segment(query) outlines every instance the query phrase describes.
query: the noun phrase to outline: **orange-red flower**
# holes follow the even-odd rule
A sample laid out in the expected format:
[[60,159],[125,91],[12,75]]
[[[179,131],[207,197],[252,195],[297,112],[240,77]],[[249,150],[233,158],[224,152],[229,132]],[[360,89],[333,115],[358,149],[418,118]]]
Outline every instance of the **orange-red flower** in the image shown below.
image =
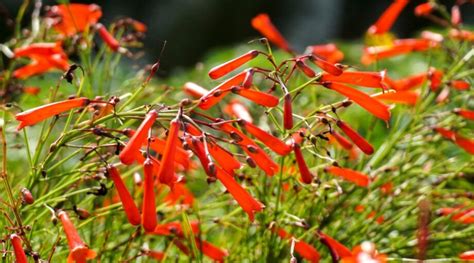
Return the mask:
[[342,68],[337,66],[336,65],[321,58],[317,56],[314,55],[310,57],[310,60],[316,65],[324,71],[332,75],[337,76],[341,75],[343,72]]
[[216,143],[207,143],[209,153],[218,164],[228,173],[232,175],[234,174],[234,170],[238,169],[241,167],[241,163],[229,152],[223,148],[221,147]]
[[186,82],[183,86],[183,91],[188,94],[194,98],[200,98],[205,95],[209,91],[195,83],[191,82]]
[[203,254],[215,261],[220,263],[224,262],[224,258],[228,256],[229,254],[227,250],[218,247],[204,240],[202,240],[196,237],[195,240],[197,246],[201,251]]
[[350,257],[344,257],[342,258],[341,263],[368,263],[366,262],[375,263],[385,263],[389,260],[387,260],[387,256],[385,254],[381,254],[375,249],[375,245],[371,242],[366,241],[352,249],[352,256]]
[[344,179],[352,182],[359,186],[364,187],[368,187],[368,186],[370,182],[370,178],[365,174],[347,168],[343,168],[335,166],[330,166],[325,168],[325,171],[329,173],[343,178]]
[[69,68],[68,58],[62,47],[60,41],[55,43],[37,43],[31,44],[25,47],[18,48],[14,50],[14,58],[26,57],[31,59],[31,63],[27,65],[17,69],[13,73],[13,77],[23,79],[50,71],[52,69],[59,69],[64,71]]
[[435,7],[434,3],[430,2],[427,2],[416,6],[414,10],[415,15],[418,16],[426,16],[430,14],[431,14]]
[[346,123],[340,120],[336,122],[337,126],[350,138],[353,143],[357,145],[359,149],[363,152],[368,155],[371,155],[374,151],[373,147],[359,134]]
[[336,45],[333,43],[327,43],[329,44],[325,44],[315,45],[307,47],[306,52],[320,57],[331,63],[337,63],[343,60],[344,57],[344,53],[338,49]]
[[306,76],[310,78],[314,78],[316,76],[316,72],[312,69],[305,63],[303,58],[299,58],[295,60],[295,64],[298,69],[303,72]]
[[[318,251],[314,247],[307,243],[303,241],[297,240],[295,240],[294,247],[295,251],[302,257],[310,262],[315,263],[319,262],[320,259],[320,255]],[[294,239],[294,236],[290,234],[283,229],[281,228],[277,228],[273,230],[275,230],[280,238],[289,240],[290,243],[292,239]]]
[[276,96],[263,92],[247,88],[234,87],[233,86],[232,91],[233,92],[260,105],[267,107],[274,107],[278,105],[279,101],[279,100]]
[[206,110],[210,108],[220,101],[226,95],[230,92],[232,87],[241,85],[245,79],[249,71],[244,71],[228,79],[219,85],[208,92],[200,98],[200,102],[199,107],[202,109]]
[[373,72],[351,71],[345,71],[341,74],[337,76],[329,74],[323,74],[319,80],[321,82],[337,82],[349,84],[366,87],[377,88],[386,88],[384,83],[385,79],[386,71],[384,70],[380,72]]
[[457,109],[454,109],[454,113],[460,116],[461,116],[466,119],[470,120],[474,120],[474,111],[466,109],[459,108],[455,108]]
[[402,104],[415,105],[417,102],[419,98],[419,94],[416,92],[408,90],[400,90],[402,91],[393,92],[389,92],[383,93],[372,97],[382,100],[393,103],[398,103]]
[[173,186],[176,181],[174,170],[174,163],[179,140],[178,136],[179,132],[179,126],[180,122],[179,120],[179,116],[178,116],[170,122],[170,127],[168,132],[168,136],[166,142],[165,150],[164,150],[159,171],[157,175],[161,183],[166,184],[171,188],[173,188]]
[[293,120],[292,103],[292,99],[290,93],[288,93],[284,95],[283,115],[283,125],[285,129],[289,130],[293,128]]
[[293,148],[295,154],[295,158],[300,172],[301,177],[301,181],[306,184],[310,184],[312,181],[314,176],[309,169],[305,161],[299,145],[295,144]]
[[406,90],[413,89],[420,86],[426,81],[427,77],[427,73],[421,73],[415,75],[409,76],[405,78],[397,80],[393,80],[387,77],[386,80],[385,78],[386,82],[390,87],[390,88],[394,89],[398,91],[402,91]]
[[389,31],[401,12],[405,7],[408,4],[409,0],[394,0],[394,2],[388,7],[374,24],[368,29],[368,33],[371,34],[383,34]]
[[268,14],[263,13],[259,14],[252,19],[251,22],[252,27],[258,31],[271,42],[280,48],[290,53],[293,53],[288,43],[278,30],[273,24],[268,15]]
[[430,81],[430,89],[433,91],[435,91],[441,86],[442,82],[442,78],[444,74],[443,71],[437,69],[432,67],[431,66],[428,72],[428,78]]
[[460,254],[459,257],[462,260],[474,260],[474,250],[470,250],[472,251],[466,251]]
[[164,201],[168,203],[168,205],[175,205],[178,203],[182,205],[190,207],[193,205],[194,201],[194,196],[185,185],[184,183],[180,182],[175,184],[172,190],[165,196]]
[[[184,233],[183,230],[182,225],[179,221],[174,221],[172,222],[162,224],[158,224],[152,233],[153,234],[165,236],[175,235],[179,237],[184,237]],[[190,221],[191,230],[194,234],[198,234],[200,229],[199,228],[199,222],[197,221]]]
[[379,60],[393,57],[405,54],[418,51],[419,52],[425,51],[439,46],[439,42],[427,39],[396,39],[391,45],[375,46],[368,47],[364,48],[363,54],[361,58],[361,62],[365,65],[368,65],[374,62]]
[[337,132],[337,131],[334,130],[329,134],[334,137],[339,144],[345,149],[347,150],[351,150],[353,148],[353,144],[347,139]]
[[348,248],[331,237],[327,235],[320,231],[318,231],[319,237],[320,237],[320,241],[326,246],[327,246],[330,251],[331,257],[336,261],[346,257],[353,257],[352,253]]
[[81,32],[85,31],[92,25],[96,24],[99,19],[101,18],[102,14],[101,8],[97,5],[93,4],[88,5],[86,4],[63,4],[61,5],[52,6],[47,15],[56,20],[54,24],[54,29],[63,35],[68,37]]
[[216,176],[219,181],[224,185],[227,190],[234,198],[239,204],[246,213],[248,214],[250,221],[254,221],[254,213],[261,211],[266,207],[264,205],[255,199],[239,184],[228,174],[223,170],[220,167],[216,166]]
[[16,120],[20,122],[19,126],[17,128],[18,131],[27,126],[31,126],[48,118],[59,114],[74,108],[83,107],[87,105],[90,101],[89,99],[81,97],[83,98],[78,98],[61,101],[48,104],[35,108],[19,113],[15,115]]
[[113,51],[117,52],[120,48],[120,44],[116,38],[110,33],[108,31],[106,27],[100,23],[99,22],[96,26],[99,35],[107,46]]
[[160,261],[164,259],[165,257],[165,253],[164,253],[160,251],[158,251],[148,250],[144,252],[144,254],[156,260]]
[[158,117],[158,113],[154,110],[152,110],[146,114],[145,118],[137,130],[130,139],[123,150],[121,152],[119,156],[120,159],[123,164],[130,165],[135,161],[141,147],[145,142],[148,136],[148,133],[157,117]]
[[451,220],[457,222],[465,224],[473,224],[474,222],[474,208],[463,209],[462,207],[445,207],[437,210],[437,214],[445,216],[450,216]]
[[291,152],[291,147],[286,144],[282,141],[269,133],[263,130],[257,126],[243,120],[242,119],[239,123],[245,130],[251,134],[276,153],[283,156],[286,155]]
[[123,181],[117,168],[112,165],[107,166],[107,171],[110,178],[114,183],[116,189],[122,203],[123,208],[129,222],[133,225],[139,225],[141,221],[140,213],[130,193],[126,187]]
[[279,170],[279,166],[266,154],[264,150],[259,147],[256,143],[240,131],[228,123],[225,123],[219,126],[221,129],[230,135],[235,135],[241,139],[237,143],[256,163],[267,175],[272,176]]
[[474,32],[465,30],[464,30],[453,29],[449,31],[449,35],[451,38],[459,40],[464,41],[474,42]]
[[248,122],[253,122],[253,120],[247,108],[239,101],[235,99],[234,99],[224,108],[224,112],[233,117],[235,117],[239,119],[242,119]]
[[[157,224],[157,220],[155,200],[154,183],[154,177],[153,179],[154,171],[154,165],[151,159],[147,158],[143,164],[144,174],[144,182],[143,186],[144,192],[143,196],[142,213],[142,222],[144,229],[148,232],[152,232],[155,228]],[[164,165],[162,163],[161,167]]]
[[322,83],[325,87],[335,91],[347,97],[371,113],[375,116],[383,120],[388,121],[390,118],[390,112],[389,107],[378,100],[360,91],[345,85],[337,83],[325,82],[327,83]]
[[443,137],[452,141],[469,153],[474,155],[474,140],[466,138],[453,131],[440,127],[435,127],[434,130],[443,136]]
[[452,80],[447,84],[452,87],[458,90],[468,90],[470,87],[470,83],[466,82],[468,81],[458,80]]
[[28,263],[27,257],[24,250],[22,246],[22,242],[20,237],[16,234],[13,234],[9,236],[9,237],[12,244],[15,256],[16,262],[19,263]]
[[94,259],[96,256],[96,252],[88,248],[88,246],[83,242],[78,233],[75,227],[71,221],[68,215],[65,211],[61,211],[57,214],[62,224],[68,243],[70,251],[67,261],[69,263],[75,262],[80,263],[85,262],[89,259]]
[[256,50],[252,50],[236,58],[222,64],[214,67],[208,73],[211,79],[217,79],[229,73],[244,64],[258,56],[260,52]]

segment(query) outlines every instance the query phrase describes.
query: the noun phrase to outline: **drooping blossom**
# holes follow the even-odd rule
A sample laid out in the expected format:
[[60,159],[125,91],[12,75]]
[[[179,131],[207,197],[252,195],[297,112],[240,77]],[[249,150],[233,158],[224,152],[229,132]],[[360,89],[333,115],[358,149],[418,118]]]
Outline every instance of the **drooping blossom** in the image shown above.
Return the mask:
[[183,91],[194,98],[200,98],[205,95],[209,91],[195,83],[191,82],[186,82],[183,86]]
[[455,132],[441,127],[435,127],[434,129],[437,133],[441,134],[441,136],[452,141],[460,147],[464,149],[466,151],[471,154],[474,154],[474,140],[466,138]]
[[346,123],[342,121],[337,121],[336,123],[339,128],[343,131],[360,150],[366,154],[369,155],[373,154],[374,150],[372,146],[369,142],[368,142],[359,134],[351,127]]
[[258,31],[272,43],[284,50],[290,53],[292,53],[291,47],[272,22],[267,14],[263,13],[259,14],[252,19],[251,22],[252,27]]
[[293,239],[294,240],[295,240],[294,244],[294,248],[297,253],[303,258],[309,261],[310,262],[315,263],[319,262],[320,258],[320,255],[318,251],[311,245],[305,242],[300,240],[296,240],[294,236],[287,232],[283,229],[278,227],[273,227],[272,230],[273,230],[277,233],[280,238],[287,240],[291,243]]
[[345,246],[336,240],[320,231],[318,231],[318,234],[320,238],[320,241],[326,246],[327,246],[330,251],[331,256],[335,261],[339,261],[340,259],[353,256],[351,251]]
[[271,134],[263,130],[257,126],[249,122],[247,122],[243,120],[242,119],[239,123],[247,132],[251,134],[260,141],[276,153],[283,156],[286,155],[291,152],[291,147],[289,146],[279,139]]
[[324,44],[309,46],[307,47],[306,52],[320,57],[326,60],[331,63],[337,63],[343,60],[344,56],[344,53],[340,50],[338,48],[335,43],[327,43],[329,44]]
[[152,160],[148,157],[143,164],[144,176],[143,192],[142,215],[142,225],[146,232],[152,232],[155,228],[157,224],[156,205],[155,201],[154,182],[154,169]]
[[407,4],[408,4],[409,0],[394,0],[390,5],[382,14],[374,24],[368,29],[368,33],[371,34],[378,35],[383,34],[389,31],[400,14]]
[[209,109],[220,101],[226,95],[230,92],[232,87],[241,85],[245,79],[248,72],[244,71],[228,79],[205,94],[200,99],[199,107],[204,110],[208,110]]
[[22,246],[22,242],[20,236],[19,236],[16,234],[11,234],[9,237],[10,240],[12,244],[15,256],[15,259],[17,263],[28,263],[28,260],[24,250]]
[[53,25],[54,29],[63,35],[67,37],[86,31],[89,27],[97,23],[100,18],[101,18],[102,14],[101,8],[97,5],[93,4],[84,4],[73,3],[69,4],[64,4],[52,6],[46,15],[54,20]]
[[380,100],[386,101],[390,103],[395,103],[411,105],[415,105],[417,102],[419,98],[419,94],[416,92],[408,90],[401,90],[403,91],[392,92],[388,92],[384,93],[374,96],[373,97]]
[[232,100],[229,104],[228,103],[224,109],[224,112],[229,115],[236,118],[245,120],[246,121],[252,123],[253,119],[248,110],[246,106],[239,101],[237,100]]
[[167,184],[171,189],[176,181],[174,170],[174,165],[176,154],[177,149],[179,141],[178,135],[179,133],[179,124],[180,126],[179,116],[171,121],[165,148],[163,154],[159,171],[157,175],[159,179],[160,183]]
[[61,222],[68,242],[70,253],[67,260],[68,263],[76,262],[77,263],[81,263],[85,262],[89,259],[93,259],[97,256],[96,252],[88,248],[88,246],[83,242],[78,233],[77,230],[71,221],[68,215],[65,211],[60,211],[57,215]]
[[339,176],[340,177],[346,180],[354,183],[359,186],[364,187],[368,187],[370,182],[370,178],[367,175],[357,171],[351,169],[338,167],[336,166],[330,166],[325,168],[325,171],[333,175]]
[[352,249],[352,256],[348,257],[344,257],[341,259],[341,263],[384,263],[388,262],[387,256],[384,254],[379,253],[376,249],[374,244],[371,242],[366,241],[362,243],[363,244],[357,246]]

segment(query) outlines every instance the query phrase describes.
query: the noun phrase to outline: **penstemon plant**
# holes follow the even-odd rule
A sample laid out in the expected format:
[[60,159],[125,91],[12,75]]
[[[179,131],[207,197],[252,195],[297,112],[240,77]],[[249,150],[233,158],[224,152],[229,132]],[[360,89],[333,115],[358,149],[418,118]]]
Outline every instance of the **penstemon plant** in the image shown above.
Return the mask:
[[[473,161],[474,145],[472,128],[474,116],[471,84],[474,64],[473,33],[463,25],[460,10],[471,1],[458,1],[450,11],[434,0],[415,7],[414,14],[428,19],[441,26],[434,31],[423,31],[418,38],[397,39],[390,31],[400,13],[405,11],[409,0],[394,0],[366,33],[365,46],[328,43],[309,46],[303,54],[298,53],[277,29],[267,14],[258,14],[249,23],[261,36],[228,58],[204,64],[204,68],[166,80],[154,78],[163,58],[132,75],[125,72],[121,59],[137,60],[142,38],[147,29],[143,23],[130,18],[119,19],[106,26],[99,22],[103,12],[98,5],[62,4],[43,8],[41,1],[34,2],[31,28],[22,35],[18,26],[12,39],[0,46],[4,56],[1,67],[2,118],[0,123],[2,155],[0,202],[3,260],[20,262],[84,262],[91,260],[110,262],[184,261],[251,262],[307,261],[312,262],[378,262],[431,259],[453,261],[474,259]],[[21,21],[30,1],[24,1],[16,21]],[[59,80],[55,80],[52,70],[61,70]],[[37,75],[48,75],[46,82]]]

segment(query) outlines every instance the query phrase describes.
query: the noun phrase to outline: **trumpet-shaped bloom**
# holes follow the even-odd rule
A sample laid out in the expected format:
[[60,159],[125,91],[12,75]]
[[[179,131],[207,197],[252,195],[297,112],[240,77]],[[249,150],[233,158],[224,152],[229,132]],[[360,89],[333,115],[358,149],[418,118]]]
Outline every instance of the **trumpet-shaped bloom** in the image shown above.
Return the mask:
[[18,125],[17,130],[20,130],[26,126],[31,126],[46,119],[64,112],[72,109],[85,106],[89,104],[90,100],[86,98],[77,98],[51,103],[19,113],[15,115],[16,120],[20,122],[19,127]]
[[206,110],[210,108],[220,101],[226,95],[230,92],[232,87],[241,85],[245,79],[249,71],[244,71],[232,77],[211,90],[201,97],[199,107],[202,109]]
[[346,123],[340,120],[336,122],[337,126],[343,131],[360,150],[366,154],[369,155],[373,154],[374,150],[372,146],[359,134]]
[[254,50],[252,50],[236,58],[217,66],[216,66],[209,71],[209,76],[213,79],[217,79],[229,73],[244,64],[258,56],[259,52],[260,51]]
[[315,45],[307,47],[306,52],[320,57],[324,59],[330,63],[337,63],[343,60],[344,56],[344,53],[338,49],[336,45],[333,43],[327,43],[329,44],[325,44]]
[[299,145],[295,144],[293,148],[295,155],[296,162],[297,162],[301,177],[301,181],[306,184],[310,184],[312,181],[314,176],[313,175],[309,169],[305,161]]
[[321,82],[337,82],[349,84],[359,86],[375,88],[386,88],[385,82],[384,84],[386,72],[385,70],[380,72],[372,72],[350,71],[345,71],[341,74],[337,76],[329,74],[323,74],[319,80]]
[[65,211],[61,211],[57,214],[61,222],[67,239],[70,251],[67,261],[69,263],[75,262],[78,263],[82,263],[89,259],[94,259],[96,256],[96,252],[88,248],[86,244],[82,240],[79,235],[75,227],[71,221],[68,215]]
[[16,261],[18,263],[28,263],[27,257],[24,250],[22,246],[22,242],[20,237],[16,234],[13,234],[9,236],[9,238],[13,247],[14,252]]
[[413,52],[419,52],[426,51],[430,49],[435,48],[439,46],[439,42],[428,39],[397,39],[390,45],[376,46],[366,47],[361,58],[361,62],[365,65],[369,65],[376,61],[401,55]]
[[251,21],[252,27],[258,31],[272,43],[284,50],[290,53],[292,53],[290,46],[286,40],[274,25],[267,14],[263,13],[254,17]]
[[202,87],[195,83],[191,82],[186,82],[183,86],[183,91],[194,98],[200,98],[204,96],[205,94],[209,92],[208,90]]
[[443,137],[452,141],[469,153],[474,155],[474,140],[466,138],[453,131],[440,127],[435,127],[434,130],[443,136]]
[[107,171],[110,178],[114,183],[125,213],[130,224],[135,225],[139,225],[141,221],[140,213],[130,193],[126,187],[123,181],[117,168],[112,165],[107,166]]
[[348,181],[350,181],[361,187],[366,187],[368,186],[370,182],[370,178],[365,174],[347,168],[343,168],[335,166],[332,166],[325,168],[325,171],[333,175],[339,176]]
[[[300,240],[295,240],[294,247],[295,251],[302,257],[310,262],[315,263],[319,262],[320,258],[320,255],[316,248],[305,242]],[[292,239],[295,239],[294,236],[285,231],[284,229],[280,228],[276,228],[275,230],[280,238],[288,240],[291,242]]]
[[167,139],[166,144],[161,161],[161,165],[157,176],[158,176],[160,182],[168,185],[171,189],[176,181],[174,170],[174,163],[179,140],[178,136],[180,123],[178,117],[170,121],[170,126]]
[[243,97],[252,101],[253,102],[266,107],[274,107],[278,105],[279,101],[277,97],[273,95],[255,90],[246,88],[235,87],[231,90],[235,93]]
[[410,0],[394,0],[392,4],[386,9],[375,23],[368,29],[368,33],[371,34],[383,34],[389,31],[396,20],[409,1]]
[[320,237],[320,241],[326,246],[327,246],[330,251],[333,260],[339,261],[340,259],[353,256],[352,252],[345,246],[331,237],[327,235],[320,231],[318,233]]
[[233,117],[235,117],[239,119],[242,119],[248,122],[253,122],[253,118],[251,116],[248,110],[240,101],[236,100],[232,100],[224,109],[224,112],[229,115]]
[[54,24],[54,29],[63,35],[67,37],[74,35],[78,33],[86,31],[90,26],[96,24],[101,17],[102,13],[101,9],[98,5],[92,4],[89,5],[85,4],[63,4],[61,5],[52,6],[47,15],[52,18],[56,20]]
[[392,103],[397,103],[411,105],[415,105],[417,102],[419,98],[419,94],[416,92],[408,90],[400,90],[402,91],[392,92],[388,92],[374,96],[373,97],[377,99],[386,101]]
[[267,132],[263,130],[257,126],[243,120],[239,122],[245,130],[259,140],[273,151],[278,154],[283,156],[286,155],[291,152],[291,147],[279,139]]
[[460,108],[456,108],[455,110],[454,108],[454,113],[466,119],[470,120],[474,120],[474,111],[472,110],[464,109]]
[[157,117],[158,117],[158,113],[154,110],[148,112],[143,121],[137,130],[130,139],[123,150],[120,153],[119,157],[122,163],[128,165],[132,164],[135,160],[137,156],[141,147],[145,142],[148,136],[148,133]]
[[143,197],[142,212],[142,222],[144,229],[148,232],[152,232],[155,228],[157,224],[157,220],[155,200],[154,183],[154,177],[153,179],[154,171],[154,165],[151,159],[147,158],[143,164],[144,176],[144,183],[143,187],[144,191]]

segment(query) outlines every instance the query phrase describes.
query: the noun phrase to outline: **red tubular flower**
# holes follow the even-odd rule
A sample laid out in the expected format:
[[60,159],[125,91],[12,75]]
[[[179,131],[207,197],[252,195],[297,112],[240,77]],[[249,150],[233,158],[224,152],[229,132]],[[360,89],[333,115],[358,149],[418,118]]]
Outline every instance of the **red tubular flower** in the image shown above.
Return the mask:
[[257,126],[243,120],[238,123],[244,128],[244,129],[255,137],[276,153],[283,156],[286,155],[291,152],[291,147],[279,139],[268,133],[263,130]]
[[67,70],[69,67],[68,59],[66,54],[62,48],[60,41],[55,43],[35,43],[24,47],[18,48],[14,50],[14,58],[27,57],[33,61],[31,63],[18,69],[13,72],[13,77],[23,79],[36,75],[41,74],[53,69]]
[[[320,258],[320,254],[319,253],[314,247],[307,243],[303,241],[295,241],[295,245],[294,248],[297,253],[302,257],[310,262],[316,263],[319,262]],[[281,228],[277,228],[276,231],[280,238],[290,240],[294,238],[294,236],[288,233],[284,230]]]
[[376,46],[368,47],[364,49],[361,61],[364,65],[368,65],[374,62],[382,59],[389,58],[413,52],[417,51],[422,52],[439,46],[439,42],[427,39],[396,39],[392,45]]
[[433,91],[435,91],[441,86],[442,82],[442,78],[444,74],[443,71],[431,67],[429,70],[428,74],[428,78],[430,81],[430,89]]
[[349,84],[366,87],[377,88],[385,88],[384,80],[385,80],[386,70],[379,72],[375,72],[345,71],[340,76],[336,76],[329,74],[323,74],[319,81],[322,82],[339,82]]
[[403,91],[392,92],[388,92],[380,94],[373,97],[375,98],[393,103],[398,103],[402,104],[415,105],[417,102],[419,98],[419,94],[416,92],[408,90],[401,90]]
[[468,90],[470,88],[470,84],[468,82],[461,80],[453,80],[448,83],[449,85],[450,86],[458,90],[464,91],[462,90]]
[[239,119],[242,119],[248,122],[253,122],[253,120],[249,112],[245,106],[240,102],[237,100],[233,100],[224,108],[224,112],[233,117],[235,117]]
[[453,29],[449,31],[449,35],[451,38],[459,40],[464,41],[474,42],[474,32],[465,30],[464,30]]
[[330,166],[325,168],[325,171],[334,175],[339,176],[345,179],[354,183],[359,186],[364,187],[368,187],[368,186],[370,182],[370,178],[365,174],[350,169],[337,167],[338,166]]
[[234,134],[242,139],[236,143],[253,159],[256,163],[267,175],[272,176],[279,170],[279,166],[266,154],[264,150],[259,147],[256,143],[240,131],[228,123],[225,123],[220,126],[222,130],[230,134]]
[[374,24],[368,29],[368,33],[371,34],[383,34],[389,31],[401,12],[405,7],[408,4],[409,0],[394,0],[394,2],[388,7]]
[[451,24],[457,26],[461,24],[462,22],[461,12],[460,9],[459,5],[453,5],[451,9]]
[[347,97],[352,100],[375,116],[383,120],[388,121],[390,118],[390,114],[389,107],[378,100],[358,90],[352,88],[343,84],[326,82],[327,83],[322,83],[325,87],[335,91]]
[[254,221],[254,213],[261,211],[266,207],[264,205],[255,199],[239,184],[235,181],[233,177],[228,174],[223,170],[220,167],[216,166],[216,176],[218,180],[222,183],[227,190],[234,198],[244,211],[248,214],[250,221]]
[[283,125],[285,129],[289,130],[293,128],[293,122],[292,103],[292,99],[290,94],[288,93],[284,95],[283,120]]
[[241,85],[245,79],[248,72],[244,71],[237,75],[227,80],[211,90],[201,97],[199,107],[204,110],[206,110],[210,108],[220,101],[224,96],[230,92],[232,87]]
[[424,83],[427,78],[427,74],[425,73],[422,73],[414,75],[402,79],[396,80],[392,80],[386,77],[386,81],[390,88],[394,89],[398,91],[402,91],[412,89],[420,86]]
[[173,168],[176,154],[176,150],[179,141],[178,137],[179,129],[179,117],[177,117],[171,121],[165,148],[161,161],[161,165],[157,176],[158,176],[160,182],[167,185],[171,188],[173,188],[173,185],[176,181],[175,173]]
[[307,51],[306,52],[320,57],[324,59],[330,63],[337,63],[343,60],[344,56],[344,53],[338,49],[336,45],[333,43],[329,43],[327,44],[315,45],[307,47]]
[[194,197],[192,193],[187,188],[184,183],[176,183],[171,191],[165,196],[164,201],[165,202],[167,202],[170,206],[175,205],[178,203],[182,205],[183,205],[191,207],[193,205],[194,201]]
[[36,96],[37,95],[39,94],[40,90],[40,88],[39,87],[31,86],[26,86],[28,87],[23,87],[23,93]]
[[[151,159],[147,158],[143,164],[144,168],[144,185],[143,187],[144,191],[142,209],[142,223],[144,228],[146,232],[152,232],[155,228],[157,224],[157,220],[155,200],[154,185],[154,177],[153,179],[154,170],[153,163]],[[165,166],[163,164],[161,167]]]
[[452,141],[469,153],[474,155],[474,140],[469,139],[462,136],[453,131],[451,131],[441,127],[435,127],[434,130],[443,136],[443,137]]
[[241,165],[241,164],[237,159],[236,160],[232,154],[215,143],[207,143],[209,152],[215,161],[228,173],[233,175],[235,169],[240,169]]
[[474,120],[474,111],[460,108],[456,108],[455,110],[454,108],[454,113],[460,116],[461,116],[466,119],[470,120]]
[[[179,237],[184,237],[184,234],[181,223],[177,221],[167,223],[163,224],[158,224],[152,233],[153,234],[165,236],[175,235]],[[198,234],[200,229],[199,228],[199,222],[197,221],[191,221],[190,224],[192,233],[194,234]]]
[[60,5],[52,6],[47,15],[51,17],[58,18],[56,23],[54,25],[55,30],[59,32],[65,36],[71,36],[77,33],[85,31],[88,27],[95,24],[99,20],[102,15],[101,9],[98,5],[92,4],[89,5],[85,4],[66,4]]
[[280,48],[290,53],[293,53],[287,41],[286,40],[272,23],[268,15],[268,14],[263,13],[259,14],[252,19],[251,22],[252,27],[258,31],[271,42]]
[[135,225],[139,225],[141,221],[140,213],[130,193],[126,187],[123,181],[117,168],[112,165],[107,166],[107,171],[110,178],[113,181],[123,206],[124,211],[130,224]]
[[202,87],[195,83],[191,82],[186,82],[183,86],[183,91],[188,94],[194,98],[199,98],[203,97],[207,92],[208,94],[208,90]]
[[258,104],[267,107],[274,107],[278,105],[279,101],[279,99],[275,96],[267,93],[245,88],[234,87],[232,90],[233,92]]
[[345,149],[347,150],[351,150],[353,148],[353,144],[347,139],[340,134],[334,130],[333,130],[330,135],[334,137],[337,142]]
[[335,240],[331,237],[327,235],[320,231],[318,231],[318,233],[320,237],[320,241],[326,246],[327,246],[330,251],[333,260],[339,261],[341,259],[347,257],[352,257],[352,253],[347,247]]
[[48,118],[59,114],[72,109],[86,106],[90,101],[89,99],[82,97],[83,98],[78,98],[61,101],[48,104],[35,108],[19,113],[15,115],[16,120],[20,122],[19,126],[17,128],[18,131],[27,126],[31,126]]
[[150,110],[145,117],[145,118],[137,130],[130,139],[123,150],[122,150],[119,157],[122,163],[128,165],[132,164],[135,160],[140,148],[144,144],[147,139],[149,130],[150,130],[154,122],[158,116],[158,113],[154,110]]
[[117,52],[119,50],[120,46],[119,42],[115,38],[114,36],[110,34],[105,26],[100,23],[99,22],[96,26],[96,27],[98,31],[99,35],[107,46],[113,51]]
[[366,241],[359,245],[357,246],[352,249],[352,254],[354,254],[350,257],[344,257],[341,259],[341,263],[364,263],[368,262],[375,263],[385,263],[389,260],[387,260],[387,256],[384,254],[378,253],[378,252],[375,247],[375,244],[374,244],[370,242]]
[[445,216],[450,216],[452,221],[453,221],[465,224],[473,224],[474,222],[474,208],[462,210],[462,208],[460,207],[453,208],[449,207],[444,207],[446,208],[441,208],[437,210],[437,214]]
[[76,262],[79,263],[86,262],[87,259],[94,259],[96,256],[96,252],[88,248],[86,244],[82,241],[77,231],[66,212],[61,211],[57,214],[61,222],[69,245],[70,253],[67,260],[68,263]]
[[227,62],[212,68],[209,72],[209,76],[213,79],[217,79],[229,73],[244,64],[258,56],[260,52],[256,50],[252,50],[238,57]]
[[146,255],[156,260],[160,261],[164,259],[165,257],[165,253],[164,253],[160,251],[155,251],[149,250],[145,252]]
[[220,263],[225,261],[223,259],[229,255],[227,250],[219,248],[212,244],[204,240],[202,240],[196,237],[195,240],[197,246],[201,251],[203,254],[215,261]]
[[305,128],[301,128],[296,132],[292,133],[291,136],[285,143],[289,146],[293,147],[294,144],[301,144],[303,141],[305,137],[306,130]]
[[459,257],[462,260],[474,260],[474,250],[470,250],[472,251],[466,251],[460,254]]
[[337,76],[341,75],[343,72],[343,70],[335,65],[317,56],[313,55],[310,59],[312,62],[324,71],[332,75]]
[[303,72],[306,76],[310,78],[314,78],[316,75],[315,71],[310,68],[304,61],[302,58],[297,58],[295,62],[296,67]]
[[293,148],[300,173],[301,177],[301,181],[306,184],[310,184],[311,183],[314,176],[313,175],[307,166],[306,162],[305,161],[299,145],[295,144]]
[[15,256],[16,262],[19,263],[28,263],[27,257],[24,250],[22,246],[22,242],[20,237],[16,234],[13,234],[9,236],[9,237],[12,244]]
[[[191,165],[190,157],[188,152],[181,147],[177,147],[176,152],[176,157],[175,159],[176,163],[180,165],[186,170],[190,169]],[[150,148],[154,151],[160,154],[163,154],[166,146],[166,141],[156,137],[151,137],[150,140]],[[124,129],[124,134],[128,137],[134,137],[132,136],[136,133],[134,130],[130,129],[126,129],[125,131]],[[147,139],[142,144],[146,146],[148,143]]]
[[369,155],[373,154],[374,150],[372,146],[360,135],[346,123],[342,121],[338,120],[336,123],[339,128],[350,138],[353,143],[357,145],[360,150],[366,154]]
[[431,14],[435,7],[435,5],[431,2],[427,2],[416,6],[414,10],[415,15],[418,16],[426,16],[430,14]]

